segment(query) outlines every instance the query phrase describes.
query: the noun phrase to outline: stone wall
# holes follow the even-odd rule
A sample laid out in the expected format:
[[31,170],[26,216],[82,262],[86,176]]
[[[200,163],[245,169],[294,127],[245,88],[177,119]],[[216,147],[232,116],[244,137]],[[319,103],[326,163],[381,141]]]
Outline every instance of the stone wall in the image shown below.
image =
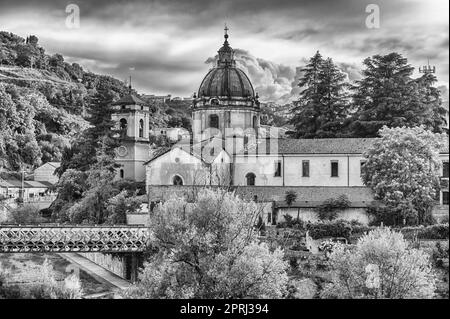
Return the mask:
[[[304,221],[318,222],[319,220],[317,213],[313,208],[294,208],[279,208],[278,215],[279,218],[278,221],[283,221],[285,220],[283,216],[287,214],[293,217],[294,219],[297,218],[297,214],[299,213],[299,218]],[[366,212],[365,208],[351,208],[353,207],[337,212],[337,219],[343,219],[349,221],[353,220],[357,220],[366,226],[369,222],[369,218]]]

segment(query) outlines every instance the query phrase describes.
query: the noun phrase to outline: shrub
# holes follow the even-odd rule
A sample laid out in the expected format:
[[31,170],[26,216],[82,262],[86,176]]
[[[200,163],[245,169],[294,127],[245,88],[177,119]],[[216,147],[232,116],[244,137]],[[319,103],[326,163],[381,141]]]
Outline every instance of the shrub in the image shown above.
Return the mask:
[[420,250],[408,248],[408,242],[404,239],[402,234],[386,228],[378,228],[359,239],[356,245],[350,248],[346,245],[336,245],[328,258],[332,269],[332,282],[325,287],[321,294],[322,298],[342,298],[346,299],[361,298],[381,298],[394,299],[417,298],[433,298],[435,289],[435,278],[428,255]]
[[287,191],[285,195],[285,200],[286,204],[290,207],[295,200],[297,199],[297,195],[296,192],[292,191]]
[[435,240],[444,239],[449,239],[449,224],[436,224],[428,226],[406,227],[400,229],[400,230],[406,238],[411,239],[416,237],[420,239],[437,239]]
[[443,248],[439,241],[435,244],[435,248],[433,249],[432,256],[433,261],[437,268],[443,268],[444,266],[444,261],[446,258],[448,263],[449,255],[449,248],[447,245],[447,249]]
[[316,208],[317,213],[320,220],[332,220],[336,219],[338,212],[338,211],[343,210],[349,207],[350,206],[350,202],[347,196],[345,195],[340,195],[339,197],[335,198],[331,198],[326,200],[320,205]]
[[302,279],[295,279],[291,280],[288,284],[288,289],[287,299],[313,299],[315,296],[318,290],[317,286],[312,279],[308,278]]
[[289,228],[304,229],[304,221],[298,218],[294,219],[291,215],[287,214],[283,215],[285,221],[281,222],[276,225],[277,228]]
[[338,220],[334,221],[327,221],[315,223],[311,223],[306,226],[310,236],[314,239],[329,237],[343,237],[348,239],[350,237],[352,228],[350,224],[343,220]]
[[369,225],[374,226],[380,226],[382,222],[384,226],[396,226],[401,224],[401,218],[399,213],[388,207],[372,203],[372,204],[368,206],[366,212],[371,218]]
[[20,224],[24,225],[29,224],[37,224],[41,223],[45,221],[45,219],[41,217],[39,210],[36,207],[32,206],[22,206],[10,212],[11,223]]

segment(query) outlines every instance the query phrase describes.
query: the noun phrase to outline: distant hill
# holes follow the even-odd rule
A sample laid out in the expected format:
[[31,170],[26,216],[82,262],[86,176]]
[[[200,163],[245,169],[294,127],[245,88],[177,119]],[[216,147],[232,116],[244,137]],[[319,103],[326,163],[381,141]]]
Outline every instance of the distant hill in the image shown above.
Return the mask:
[[[67,63],[61,54],[48,55],[40,45],[37,36],[30,36],[25,39],[12,33],[6,32],[0,32],[0,168],[16,171],[24,167],[35,167],[49,161],[60,161],[63,148],[68,145],[77,134],[89,125],[84,118],[86,114],[86,107],[95,93],[100,89],[108,89],[117,99],[129,91],[126,83],[110,76],[96,74],[85,70],[78,63]],[[166,114],[153,104],[153,112],[150,125],[165,126],[172,118],[171,114]]]

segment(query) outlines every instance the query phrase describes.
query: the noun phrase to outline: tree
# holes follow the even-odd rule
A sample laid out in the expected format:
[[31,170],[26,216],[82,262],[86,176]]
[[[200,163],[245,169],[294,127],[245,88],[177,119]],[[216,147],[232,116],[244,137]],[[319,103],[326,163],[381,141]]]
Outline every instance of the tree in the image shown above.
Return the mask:
[[439,184],[439,169],[441,164],[439,160],[439,151],[446,143],[445,135],[429,132],[422,127],[408,128],[391,128],[383,127],[379,133],[381,137],[364,155],[367,159],[362,170],[362,181],[373,190],[375,199],[380,200],[402,219],[409,223],[426,223],[431,217],[431,210],[434,204]]
[[428,111],[429,115],[425,119],[424,126],[436,133],[442,133],[446,131],[449,132],[446,128],[447,123],[446,114],[447,112],[445,108],[442,104],[441,94],[439,89],[433,86],[437,82],[437,78],[433,74],[427,73],[421,77],[416,80],[420,91],[421,101],[425,106]]
[[126,297],[133,298],[278,298],[284,296],[287,283],[287,262],[283,260],[283,252],[278,249],[271,252],[266,244],[257,242],[256,219],[259,214],[257,206],[254,202],[245,202],[233,194],[220,190],[203,189],[198,194],[195,203],[188,203],[185,198],[173,197],[160,206],[154,213],[150,227],[151,241],[157,251],[145,264],[137,284],[125,293]]
[[127,213],[136,211],[142,205],[142,200],[137,197],[135,192],[130,198],[127,190],[123,190],[118,194],[108,200],[108,204],[106,208],[108,212],[108,216],[107,223],[114,225],[115,224],[126,224],[127,222],[126,215]]
[[[297,197],[297,195],[295,191],[287,191],[285,195],[285,201],[289,208],[291,208],[291,205],[296,201]],[[297,220],[299,220],[299,215],[300,209],[298,209],[297,214]]]
[[316,208],[317,214],[320,220],[333,220],[338,217],[338,212],[344,210],[350,206],[350,202],[347,196],[344,194],[334,198],[330,198],[326,200],[320,205]]
[[386,55],[375,55],[364,60],[365,69],[362,71],[363,77],[353,88],[353,103],[356,110],[348,125],[352,135],[358,137],[376,137],[380,128],[384,126],[393,127],[413,127],[423,125],[440,133],[440,121],[433,113],[441,111],[434,105],[439,102],[433,100],[438,98],[439,92],[431,88],[430,78],[417,81],[411,78],[414,69],[402,55],[394,52]]
[[339,135],[348,113],[348,104],[346,90],[348,85],[345,81],[346,77],[337,67],[330,58],[324,60],[318,51],[310,60],[308,65],[301,70],[305,72],[298,85],[303,89],[300,94],[299,100],[295,102],[294,115],[290,122],[295,126],[296,131],[295,136],[298,138],[316,138],[335,137]]
[[116,148],[120,145],[120,136],[115,121],[113,121],[111,116],[114,111],[111,105],[113,94],[107,90],[100,90],[92,99],[89,105],[89,110],[90,116],[88,120],[90,127],[83,131],[82,135],[74,142],[72,146],[73,150],[66,149],[63,156],[63,160],[61,164],[61,168],[58,172],[61,176],[65,169],[76,169],[82,171],[86,171],[98,163],[98,153],[102,153],[103,168],[113,172],[118,166],[114,161]]
[[329,260],[332,270],[332,283],[327,285],[321,294],[321,298],[340,298],[344,299],[369,298],[404,299],[417,298],[433,298],[435,289],[435,278],[428,254],[418,249],[408,248],[408,242],[404,239],[402,234],[392,231],[388,228],[378,228],[359,239],[355,247],[339,244],[335,245],[329,256]]

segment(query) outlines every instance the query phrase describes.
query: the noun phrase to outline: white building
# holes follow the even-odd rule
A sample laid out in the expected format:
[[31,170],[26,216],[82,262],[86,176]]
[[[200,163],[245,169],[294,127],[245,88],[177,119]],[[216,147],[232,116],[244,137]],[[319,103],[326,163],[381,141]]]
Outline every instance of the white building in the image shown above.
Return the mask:
[[[351,207],[341,214],[341,218],[358,219],[363,222],[368,221],[365,209],[374,200],[371,191],[363,185],[361,178],[361,168],[364,164],[363,154],[377,139],[357,138],[310,139],[283,139],[284,133],[273,128],[261,127],[260,122],[261,113],[259,100],[247,75],[237,67],[234,58],[234,52],[228,44],[228,35],[225,33],[225,42],[219,50],[217,65],[208,72],[201,83],[192,105],[192,140],[183,140],[172,147],[151,155],[151,158],[145,161],[145,176],[139,176],[138,180],[145,179],[150,204],[163,200],[173,193],[180,193],[189,197],[193,186],[228,186],[245,198],[257,201],[264,209],[267,222],[276,222],[278,216],[285,214],[299,215],[304,219],[314,219],[314,208],[328,199],[346,195],[351,203]],[[448,166],[449,152],[447,148],[441,152],[441,158],[444,163],[443,176],[444,185],[436,211],[442,212],[446,208],[448,213]],[[296,192],[297,199],[290,207],[285,204],[286,191]],[[129,158],[136,165],[142,165],[143,158]]]

